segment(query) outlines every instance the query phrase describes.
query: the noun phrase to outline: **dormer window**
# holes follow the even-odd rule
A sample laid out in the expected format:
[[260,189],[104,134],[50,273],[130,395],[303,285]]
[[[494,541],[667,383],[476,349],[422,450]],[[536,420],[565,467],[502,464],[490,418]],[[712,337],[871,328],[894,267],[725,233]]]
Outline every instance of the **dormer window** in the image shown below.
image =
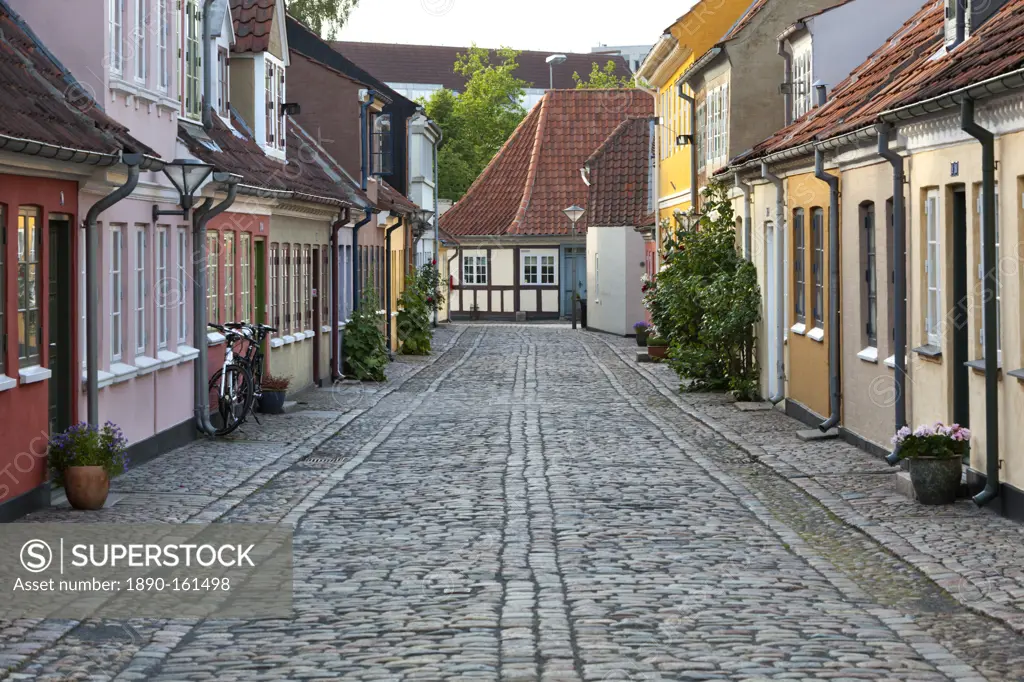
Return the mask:
[[217,111],[223,118],[228,118],[229,114],[229,72],[230,60],[227,50],[223,48],[218,48],[218,90]]
[[379,114],[374,117],[371,144],[372,167],[371,174],[379,176],[390,175],[394,172],[393,163],[393,140],[390,114]]
[[809,111],[813,107],[812,68],[812,51],[809,41],[804,46],[795,50],[792,62],[792,117],[794,121]]
[[285,70],[283,65],[267,53],[265,60],[266,132],[266,141],[267,147],[282,151],[286,148],[286,119],[282,112],[282,106],[285,101]]
[[183,113],[185,117],[195,120],[200,120],[202,103],[202,82],[201,13],[198,6],[198,0],[185,0],[184,34],[185,48],[183,52],[183,58],[182,71],[184,83],[183,102]]
[[110,22],[110,50],[109,55],[111,72],[117,74],[122,74],[123,50],[124,39],[123,32],[124,28],[125,6],[125,0],[109,0]]

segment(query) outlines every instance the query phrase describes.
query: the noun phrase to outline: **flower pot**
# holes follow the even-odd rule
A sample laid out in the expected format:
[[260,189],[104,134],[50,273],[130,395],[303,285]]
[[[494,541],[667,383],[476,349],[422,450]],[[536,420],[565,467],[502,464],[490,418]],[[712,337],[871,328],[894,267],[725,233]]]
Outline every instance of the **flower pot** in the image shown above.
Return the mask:
[[97,510],[102,508],[107,499],[109,491],[109,477],[105,469],[100,466],[71,466],[64,471],[64,485],[67,498],[73,508],[81,510]]
[[910,459],[910,474],[916,497],[919,502],[926,505],[952,504],[956,500],[962,477],[962,464],[959,457],[917,457]]
[[648,356],[653,359],[663,359],[667,357],[668,346],[648,346],[647,349]]
[[638,346],[642,347],[647,345],[648,337],[649,336],[647,331],[643,329],[636,329],[636,340]]
[[284,414],[284,408],[286,393],[282,391],[269,391],[264,389],[263,393],[259,400],[259,408],[261,413],[268,414],[276,414],[274,415]]

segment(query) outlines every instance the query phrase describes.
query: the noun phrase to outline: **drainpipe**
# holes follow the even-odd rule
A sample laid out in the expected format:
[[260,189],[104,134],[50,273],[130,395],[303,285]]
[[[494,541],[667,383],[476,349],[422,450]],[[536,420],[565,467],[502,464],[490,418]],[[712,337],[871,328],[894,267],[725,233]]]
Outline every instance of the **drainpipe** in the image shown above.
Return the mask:
[[985,274],[983,281],[984,344],[985,366],[986,481],[985,489],[973,498],[977,506],[985,506],[999,495],[999,438],[998,383],[996,281],[998,265],[995,261],[995,179],[994,134],[975,122],[975,101],[966,96],[961,103],[961,129],[981,143],[982,149],[982,230],[983,234],[982,263]]
[[386,257],[385,266],[386,272],[385,276],[386,320],[386,326],[387,340],[389,351],[389,355],[391,354],[392,310],[392,270],[391,237],[392,233],[404,225],[404,218],[399,216],[396,224],[386,229],[385,234],[385,245]]
[[368,124],[368,109],[375,101],[376,92],[372,89],[366,91],[367,99],[360,103],[360,129],[361,151],[361,188],[364,192],[368,189],[369,167]]
[[792,56],[785,48],[786,38],[778,39],[777,53],[784,60],[784,84],[788,83],[789,87],[783,90],[785,111],[784,116],[784,127],[792,123],[792,106],[793,102],[792,87],[792,82],[788,80],[792,71]]
[[[878,127],[878,154],[892,166],[893,195],[893,242],[892,246],[894,253],[894,321],[895,389],[896,393],[895,414],[895,432],[907,425],[906,410],[906,389],[907,313],[906,302],[907,280],[906,257],[906,225],[904,187],[904,158],[889,148],[890,135],[895,131],[890,125],[884,124]],[[886,459],[891,466],[899,463],[899,450],[895,449]]]
[[87,419],[89,425],[98,426],[98,384],[100,307],[99,298],[100,285],[98,269],[99,245],[100,237],[97,222],[99,215],[131,194],[138,184],[143,154],[122,154],[121,162],[128,166],[128,176],[125,184],[99,200],[90,208],[85,219],[86,241],[86,303]]
[[743,194],[744,200],[744,248],[745,258],[748,262],[752,262],[752,241],[751,206],[751,186],[747,183],[741,181],[739,171],[734,174],[734,182],[736,187],[740,189]]
[[775,341],[777,350],[777,391],[769,397],[769,402],[775,405],[785,399],[785,333],[784,335],[786,310],[785,293],[786,279],[784,270],[785,266],[785,203],[783,183],[779,177],[769,171],[767,162],[762,162],[761,167],[762,178],[769,180],[774,186],[776,194],[775,229],[774,243],[776,263],[776,337]]
[[195,393],[195,419],[198,430],[212,436],[217,432],[210,419],[208,357],[209,344],[207,335],[208,323],[206,305],[207,276],[206,226],[213,218],[227,210],[234,202],[237,195],[237,183],[232,183],[228,185],[227,198],[211,208],[213,200],[208,197],[193,213],[194,309],[194,342],[199,351],[194,367]]
[[330,240],[331,256],[331,311],[329,323],[331,327],[331,346],[332,350],[330,364],[332,383],[341,377],[341,359],[340,336],[338,329],[339,323],[339,277],[340,269],[338,260],[339,252],[338,235],[341,229],[349,220],[349,208],[342,208],[339,217],[332,227]]
[[839,178],[824,171],[824,152],[820,149],[815,149],[815,177],[827,183],[830,189],[829,210],[829,291],[830,302],[828,337],[829,341],[830,401],[830,417],[818,427],[821,431],[826,432],[840,423],[841,399],[839,313],[839,285]]
[[203,75],[204,79],[203,88],[202,119],[203,128],[207,131],[211,130],[213,126],[212,91],[213,87],[213,29],[210,16],[215,0],[205,0],[203,8]]
[[[434,144],[434,232],[433,261],[437,267],[439,259],[439,222],[440,218],[439,195],[439,156],[440,146],[443,139],[443,131],[438,127],[438,136]],[[433,319],[433,324],[435,328],[439,325],[439,311],[435,307]]]
[[364,219],[355,224],[353,230],[353,310],[358,310],[361,298],[360,276],[361,276],[360,260],[358,252],[358,237],[360,229],[372,219],[376,211],[371,206],[366,206],[362,208],[365,213]]
[[678,94],[689,106],[689,127],[691,135],[690,156],[690,174],[691,210],[695,213],[699,213],[699,197],[697,189],[698,185],[698,160],[696,154],[697,147],[696,142],[697,129],[696,120],[696,111],[695,98],[686,94],[683,90],[683,82],[678,85]]

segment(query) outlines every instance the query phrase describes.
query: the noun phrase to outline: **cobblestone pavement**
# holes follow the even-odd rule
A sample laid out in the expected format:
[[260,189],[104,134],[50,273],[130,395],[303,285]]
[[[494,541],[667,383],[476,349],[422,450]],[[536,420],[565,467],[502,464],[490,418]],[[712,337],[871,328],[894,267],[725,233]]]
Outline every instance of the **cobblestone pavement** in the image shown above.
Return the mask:
[[[0,621],[0,680],[66,680],[626,680],[757,679],[1004,680],[1024,678],[1024,641],[1012,628],[965,605],[962,588],[955,597],[920,572],[927,546],[957,562],[969,555],[925,534],[910,542],[900,532],[932,521],[911,506],[897,507],[904,518],[868,534],[855,527],[873,518],[871,482],[887,475],[833,443],[799,448],[790,443],[794,423],[775,413],[741,413],[719,396],[679,396],[665,367],[636,365],[630,347],[621,339],[554,326],[462,325],[438,330],[435,356],[394,363],[386,386],[344,385],[303,395],[303,411],[245,427],[229,442],[202,441],[133,470],[115,482],[116,505],[100,512],[80,513],[57,507],[26,521],[160,521],[279,522],[295,526],[295,615],[289,621]],[[953,528],[992,523],[996,517],[969,513],[956,507]]]

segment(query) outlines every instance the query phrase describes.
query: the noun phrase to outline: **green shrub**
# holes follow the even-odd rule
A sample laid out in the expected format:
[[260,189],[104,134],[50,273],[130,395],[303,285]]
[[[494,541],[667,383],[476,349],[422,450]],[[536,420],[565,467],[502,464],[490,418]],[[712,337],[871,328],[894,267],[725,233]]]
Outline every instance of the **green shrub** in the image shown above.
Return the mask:
[[402,354],[413,355],[428,355],[431,350],[432,333],[431,324],[431,315],[432,309],[428,301],[431,291],[424,286],[421,278],[416,271],[411,271],[406,278],[406,286],[398,301],[399,309],[397,317],[397,332]]
[[702,191],[704,213],[699,216],[677,216],[674,229],[667,221],[661,226],[671,234],[666,241],[664,258],[652,294],[646,299],[659,335],[669,339],[669,362],[680,377],[692,380],[688,390],[728,390],[741,400],[756,399],[758,382],[757,368],[754,359],[754,325],[760,320],[760,292],[754,266],[743,259],[737,251],[733,209],[724,186],[716,183]]
[[345,370],[346,374],[358,380],[379,381],[387,381],[385,369],[389,361],[386,338],[383,329],[383,317],[378,313],[379,297],[371,279],[367,284],[362,294],[358,308],[352,313],[351,320],[346,324],[343,342]]
[[417,285],[421,290],[428,306],[431,311],[438,311],[445,304],[445,298],[441,291],[442,282],[436,259],[432,260],[431,263],[423,265],[420,269],[416,279]]

